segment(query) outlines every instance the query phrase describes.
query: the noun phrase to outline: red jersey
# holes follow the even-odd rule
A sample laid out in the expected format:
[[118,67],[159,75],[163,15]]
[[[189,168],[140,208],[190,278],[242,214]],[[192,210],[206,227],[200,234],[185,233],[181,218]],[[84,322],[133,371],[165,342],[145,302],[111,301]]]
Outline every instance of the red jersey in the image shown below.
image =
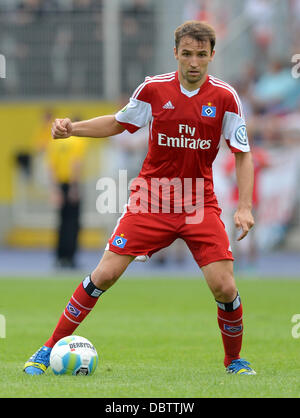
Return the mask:
[[149,77],[135,90],[127,106],[115,115],[117,121],[132,133],[149,123],[149,145],[148,152],[139,175],[148,181],[153,178],[182,179],[204,179],[204,201],[205,205],[217,204],[213,186],[212,164],[218,152],[221,138],[224,137],[232,152],[246,152],[250,151],[244,117],[241,103],[237,93],[230,85],[208,74],[201,88],[191,92],[183,88],[178,79],[178,71],[165,74]]

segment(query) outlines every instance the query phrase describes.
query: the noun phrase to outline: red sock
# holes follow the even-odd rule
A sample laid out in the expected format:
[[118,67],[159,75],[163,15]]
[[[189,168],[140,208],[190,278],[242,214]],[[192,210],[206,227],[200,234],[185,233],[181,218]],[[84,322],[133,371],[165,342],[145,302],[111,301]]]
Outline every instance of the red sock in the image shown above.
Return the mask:
[[240,358],[240,353],[242,345],[243,329],[243,312],[242,305],[238,294],[236,298],[232,303],[218,303],[218,321],[219,327],[221,331],[223,343],[225,353],[224,364],[226,368],[233,360]]
[[104,292],[95,287],[90,278],[89,275],[77,288],[73,294],[64,311],[60,318],[56,327],[51,337],[44,343],[48,347],[53,347],[57,341],[66,336],[71,335],[88,314],[93,308],[99,297]]

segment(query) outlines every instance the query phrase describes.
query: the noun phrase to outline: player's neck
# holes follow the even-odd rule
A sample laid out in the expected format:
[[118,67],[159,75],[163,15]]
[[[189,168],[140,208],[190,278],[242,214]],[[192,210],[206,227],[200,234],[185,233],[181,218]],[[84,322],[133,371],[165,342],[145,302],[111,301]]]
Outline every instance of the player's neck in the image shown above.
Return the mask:
[[181,85],[188,91],[193,91],[199,89],[205,82],[207,77],[207,73],[205,73],[201,79],[198,82],[194,83],[189,83],[178,71],[178,79]]

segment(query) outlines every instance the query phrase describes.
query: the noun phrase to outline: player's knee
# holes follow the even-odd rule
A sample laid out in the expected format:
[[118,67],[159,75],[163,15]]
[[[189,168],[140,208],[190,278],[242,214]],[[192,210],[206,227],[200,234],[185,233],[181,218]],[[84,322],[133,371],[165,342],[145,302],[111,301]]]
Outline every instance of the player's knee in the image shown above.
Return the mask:
[[232,302],[235,298],[237,294],[237,290],[233,276],[229,274],[222,274],[216,279],[214,284],[212,288],[212,291],[216,300],[224,302]]

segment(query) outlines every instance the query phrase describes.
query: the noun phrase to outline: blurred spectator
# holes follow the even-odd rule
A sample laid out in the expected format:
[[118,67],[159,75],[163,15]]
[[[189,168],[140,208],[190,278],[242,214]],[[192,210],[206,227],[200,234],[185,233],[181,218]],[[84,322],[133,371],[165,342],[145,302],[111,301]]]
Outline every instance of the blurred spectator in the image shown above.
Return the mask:
[[[70,25],[72,32],[72,39],[68,59],[70,70],[69,74],[71,94],[80,95],[82,96],[86,94],[99,97],[102,84],[102,79],[101,62],[103,49],[101,40],[99,42],[97,29],[102,26],[101,12],[102,8],[102,0],[74,0],[72,14],[70,17]],[[82,29],[78,31],[79,23]]]
[[190,0],[185,2],[183,14],[183,21],[189,20],[193,20],[204,21],[208,22],[215,28],[218,35],[218,39],[221,40],[226,35],[228,24],[232,15],[230,4],[216,1],[206,0]]
[[66,27],[58,27],[51,52],[51,64],[53,85],[53,89],[55,93],[61,93],[62,91],[66,92],[68,89],[70,77],[70,73],[71,69],[69,63],[69,55],[70,47],[72,40],[72,32],[70,28]]
[[194,20],[205,21],[210,22],[213,26],[214,17],[210,12],[209,4],[210,2],[206,0],[191,0],[186,2],[185,3],[183,16],[183,20]]
[[291,68],[287,66],[285,67],[280,60],[274,60],[269,63],[269,69],[260,76],[254,86],[253,93],[254,104],[264,113],[274,113],[278,114],[287,112],[297,108],[300,103],[300,85],[299,81],[291,76]]
[[298,108],[293,111],[286,114],[279,118],[278,119],[277,127],[281,134],[283,144],[291,149],[293,147],[298,147],[299,150],[300,140],[300,102]]
[[0,3],[0,10],[1,12],[12,11],[16,10],[18,6],[19,2],[19,0],[1,0]]
[[110,138],[113,147],[114,153],[114,161],[115,167],[119,170],[127,170],[128,181],[138,176],[140,170],[143,162],[146,156],[148,144],[149,131],[149,127],[147,126],[140,129],[136,132],[132,134],[127,131],[123,131],[120,135],[116,135]]
[[101,96],[103,88],[101,59],[102,55],[102,36],[99,36],[101,25],[102,0],[19,0],[15,2],[0,2],[0,53],[4,54],[9,64],[9,75],[1,87],[1,93],[29,96],[56,95],[60,96],[72,93],[76,95],[94,95]]
[[102,9],[102,0],[73,0],[73,11],[77,13],[86,12],[90,13]]
[[49,142],[47,149],[47,156],[52,183],[52,200],[58,212],[58,234],[55,254],[57,267],[68,268],[76,268],[76,254],[78,247],[78,242],[80,227],[81,192],[80,187],[82,176],[82,163],[86,148],[86,140],[82,138],[76,138],[72,137],[67,140],[57,140]]
[[274,8],[273,1],[269,0],[247,0],[245,3],[245,13],[248,19],[250,19],[251,25],[251,32],[255,50],[255,61],[261,68],[259,69],[263,70],[263,65],[268,57],[269,53],[269,49],[273,40],[274,34],[273,22],[274,12]]
[[252,117],[255,111],[253,103],[253,99],[251,93],[254,84],[254,80],[250,71],[242,77],[242,79],[233,83],[233,85],[237,92],[242,103],[243,110],[245,115],[246,121],[251,117]]
[[15,34],[11,33],[0,28],[0,49],[1,53],[5,56],[7,62],[9,62],[9,76],[6,76],[5,83],[1,83],[1,85],[7,94],[17,93],[21,83],[20,66],[20,62],[26,53],[26,49],[22,51],[22,47],[19,43]]
[[53,120],[53,112],[51,108],[46,108],[42,114],[41,123],[37,125],[34,135],[33,141],[34,145],[34,149],[35,149],[37,153],[44,152],[46,151],[50,141],[52,141],[51,132],[51,128]]
[[296,53],[300,53],[300,0],[289,0],[289,2],[290,32],[292,45],[292,50]]
[[126,62],[126,65],[122,67],[122,93],[131,94],[136,87],[136,80],[142,81],[146,75],[150,75],[153,70],[153,48],[155,40],[154,16],[153,5],[147,0],[131,0],[130,4],[121,8],[121,15],[120,19],[121,23],[121,62]]
[[57,4],[56,0],[24,0],[20,2],[19,3],[18,9],[24,13],[24,17],[26,14],[28,18],[37,19],[42,17],[44,13],[57,11]]

